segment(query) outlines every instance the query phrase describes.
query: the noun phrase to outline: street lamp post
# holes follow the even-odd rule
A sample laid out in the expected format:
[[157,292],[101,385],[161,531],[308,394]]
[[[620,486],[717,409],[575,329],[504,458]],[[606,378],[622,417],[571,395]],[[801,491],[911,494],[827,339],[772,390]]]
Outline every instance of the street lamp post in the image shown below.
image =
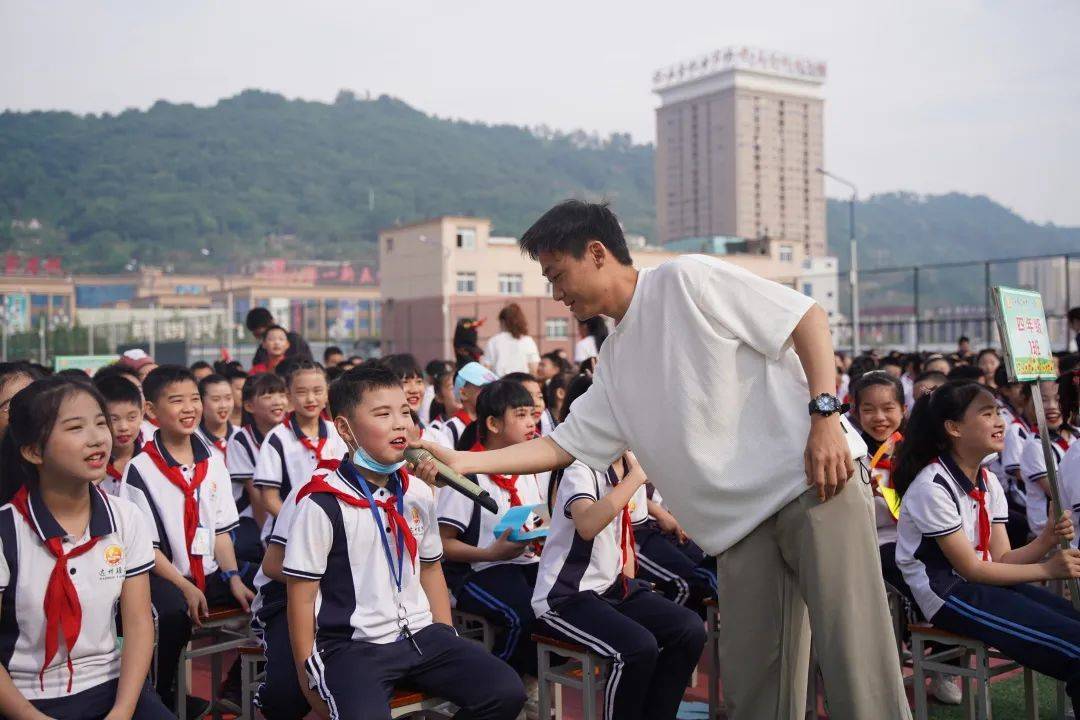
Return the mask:
[[821,168],[816,168],[818,173],[835,181],[849,188],[852,192],[849,202],[849,229],[850,249],[849,282],[851,290],[852,346],[852,356],[857,357],[860,353],[860,325],[859,302],[857,243],[855,229],[855,205],[858,195],[857,187],[852,183]]

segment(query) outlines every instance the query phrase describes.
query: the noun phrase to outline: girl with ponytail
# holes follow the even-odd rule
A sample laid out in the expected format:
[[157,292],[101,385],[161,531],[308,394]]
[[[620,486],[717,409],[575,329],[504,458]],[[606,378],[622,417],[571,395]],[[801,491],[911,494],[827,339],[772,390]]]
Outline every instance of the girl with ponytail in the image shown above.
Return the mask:
[[[172,716],[146,684],[154,642],[147,573],[155,564],[150,533],[135,505],[121,498],[110,497],[95,486],[103,479],[113,444],[104,400],[89,383],[58,376],[34,381],[10,400],[10,422],[0,447],[0,513],[0,697],[0,716],[14,718],[166,719]],[[115,616],[118,607],[125,632],[123,651],[118,650]]]
[[903,497],[898,524],[896,560],[922,614],[938,628],[987,642],[1018,663],[1065,682],[1075,709],[1080,710],[1080,615],[1067,600],[1028,583],[1047,580],[1080,577],[1080,550],[1056,551],[1059,538],[1073,539],[1074,533],[1069,515],[1056,512],[1039,537],[1023,547],[1012,549],[1005,528],[1009,511],[1001,483],[983,464],[983,459],[1003,448],[1005,425],[991,392],[977,383],[952,381],[916,401],[899,454],[893,482]]

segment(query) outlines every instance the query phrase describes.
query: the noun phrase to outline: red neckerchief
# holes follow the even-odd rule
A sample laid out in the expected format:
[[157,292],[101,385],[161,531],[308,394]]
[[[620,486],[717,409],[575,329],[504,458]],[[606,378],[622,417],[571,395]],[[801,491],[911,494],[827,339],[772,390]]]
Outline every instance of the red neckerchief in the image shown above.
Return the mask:
[[[55,537],[44,540],[45,547],[57,559],[50,574],[44,598],[45,636],[44,661],[38,678],[44,691],[44,672],[57,652],[61,632],[68,649],[67,666],[69,671],[68,694],[72,689],[74,669],[71,654],[81,630],[82,611],[77,591],[72,582],[67,567],[68,560],[84,554],[94,547],[100,538],[92,536],[88,541],[64,554],[61,537]],[[24,484],[10,501],[31,527],[35,526],[29,511],[28,488]]]
[[[405,518],[397,509],[397,495],[392,495],[384,500],[376,500],[376,504],[384,513],[400,544],[404,544],[409,553],[411,560],[415,562],[417,555],[417,542],[411,531]],[[332,495],[345,504],[360,508],[370,508],[369,502],[364,498],[355,496],[332,486],[325,480],[325,475],[312,478],[297,494],[297,503],[309,494],[324,493]],[[408,474],[402,471],[399,475],[401,487],[400,491],[403,497],[408,487]]]
[[[629,593],[629,580],[624,570],[628,564],[636,571],[636,553],[635,540],[629,506],[631,501],[629,499],[620,512],[621,521],[620,542],[620,555],[621,559],[620,572],[622,576],[624,595]],[[618,486],[618,480],[612,481],[616,476],[613,468],[610,468],[609,482],[614,486]]]
[[192,481],[187,483],[179,466],[170,466],[158,449],[155,442],[151,439],[143,448],[158,470],[175,486],[184,494],[184,507],[183,516],[185,543],[188,555],[192,579],[200,590],[205,590],[205,577],[202,555],[192,555],[191,550],[194,537],[199,524],[199,508],[195,492],[206,478],[208,467],[208,459],[196,462]]
[[[966,494],[978,503],[978,543],[975,549],[982,554],[982,560],[986,561],[990,560],[990,546],[991,524],[987,507],[986,472],[985,467],[979,467],[977,479],[982,488],[976,485]],[[939,457],[937,463],[944,465]]]
[[[290,412],[286,419],[296,438],[301,444],[315,455],[317,462],[322,460],[322,451],[327,442],[328,436],[321,433],[317,443],[313,443],[309,437],[304,433],[295,417],[294,413]],[[323,421],[320,418],[319,422],[321,431]]]
[[[509,494],[510,504],[511,507],[516,507],[523,504],[517,489],[516,484],[519,475],[506,476],[495,474],[488,474],[488,476],[496,486]],[[486,450],[483,445],[479,440],[468,450],[471,452],[482,452]]]
[[120,481],[122,478],[122,473],[118,470],[116,468],[111,459],[107,465],[106,469],[107,475],[117,481]]
[[454,418],[458,418],[463,424],[466,427],[471,424],[473,420],[468,413],[464,408],[459,408],[452,417]]
[[222,453],[223,457],[227,460],[227,448],[228,440],[231,434],[231,424],[226,420],[226,430],[223,437],[216,437],[207,430],[204,424],[200,426],[207,439]]

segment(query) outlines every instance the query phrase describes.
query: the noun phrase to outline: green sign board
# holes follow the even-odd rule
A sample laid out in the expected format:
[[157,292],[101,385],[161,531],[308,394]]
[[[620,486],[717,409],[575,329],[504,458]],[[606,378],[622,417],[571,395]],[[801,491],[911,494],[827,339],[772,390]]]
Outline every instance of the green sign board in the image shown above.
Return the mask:
[[1006,368],[1012,381],[1023,382],[1057,378],[1042,298],[1039,292],[998,286],[993,288],[993,299],[995,316],[1004,351]]
[[83,355],[79,356],[56,356],[54,362],[54,367],[55,371],[59,371],[67,369],[80,369],[85,371],[91,375],[104,366],[116,362],[118,356],[112,355]]

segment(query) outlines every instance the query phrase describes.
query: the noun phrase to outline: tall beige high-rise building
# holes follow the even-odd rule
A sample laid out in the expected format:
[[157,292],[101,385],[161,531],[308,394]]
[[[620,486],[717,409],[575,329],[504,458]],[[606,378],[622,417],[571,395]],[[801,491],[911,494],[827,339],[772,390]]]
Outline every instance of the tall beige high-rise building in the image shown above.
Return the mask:
[[658,234],[661,244],[681,239],[725,235],[753,239],[764,237],[801,244],[807,257],[826,255],[824,179],[815,170],[823,165],[823,86],[826,73],[826,63],[743,46],[716,51],[656,72],[652,86],[662,102],[657,111],[657,146],[655,165]]

